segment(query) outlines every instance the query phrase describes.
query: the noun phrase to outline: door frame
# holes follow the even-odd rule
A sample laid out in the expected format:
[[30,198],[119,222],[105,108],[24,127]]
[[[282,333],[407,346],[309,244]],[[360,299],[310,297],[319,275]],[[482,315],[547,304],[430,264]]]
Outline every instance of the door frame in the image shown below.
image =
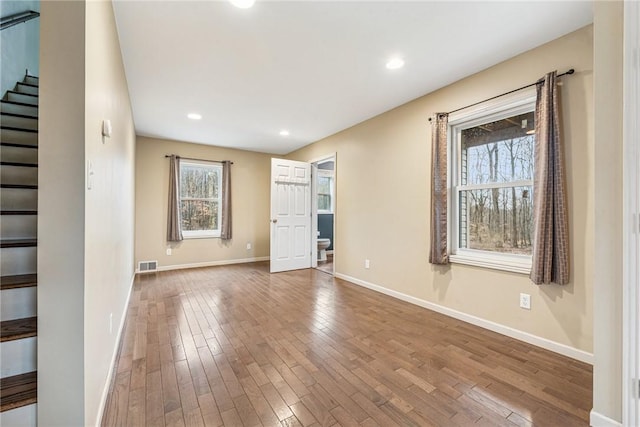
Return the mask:
[[640,2],[624,2],[624,37],[623,94],[623,261],[623,368],[622,376],[623,425],[640,425],[640,340],[638,336],[640,332],[640,223],[640,121],[638,117],[640,113],[640,42]]
[[[312,175],[311,198],[311,209],[312,225],[311,230],[312,234],[311,239],[311,249],[314,256],[312,256],[312,268],[317,268],[317,236],[318,226],[317,191],[317,164],[329,160],[334,160],[333,198],[333,236],[332,243],[335,253],[336,243],[336,237],[337,233],[336,226],[337,200],[337,151],[329,154],[310,160]],[[335,275],[336,268],[335,257],[332,266],[332,275]]]

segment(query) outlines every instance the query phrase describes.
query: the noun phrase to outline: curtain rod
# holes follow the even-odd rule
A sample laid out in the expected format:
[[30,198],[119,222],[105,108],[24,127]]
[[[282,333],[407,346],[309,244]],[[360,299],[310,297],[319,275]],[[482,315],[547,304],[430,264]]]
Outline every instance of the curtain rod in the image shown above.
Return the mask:
[[[497,98],[519,91],[536,85],[542,82],[538,81],[533,83],[532,83],[510,91],[501,94],[466,106],[453,110],[447,113],[448,114],[454,113],[465,109]],[[556,76],[561,77],[567,75],[571,75],[575,73],[575,71],[573,68],[563,73]],[[427,120],[432,121],[431,117]]]
[[[223,163],[223,161],[212,160],[206,159],[192,158],[177,156],[175,157],[186,160],[202,161],[206,162],[217,163]],[[170,155],[165,155],[165,158],[169,158],[172,156]],[[230,162],[230,164],[234,164],[234,162]]]

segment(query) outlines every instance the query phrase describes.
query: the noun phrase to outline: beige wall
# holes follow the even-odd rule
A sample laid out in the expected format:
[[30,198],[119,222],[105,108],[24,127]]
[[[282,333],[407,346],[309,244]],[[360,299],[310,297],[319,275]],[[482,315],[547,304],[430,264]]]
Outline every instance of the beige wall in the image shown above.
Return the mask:
[[61,426],[83,425],[85,420],[84,401],[84,324],[84,245],[85,203],[84,180],[85,147],[84,143],[85,69],[85,2],[45,2],[41,3],[41,31],[39,119],[38,260],[38,420],[40,425]]
[[[134,200],[135,133],[131,107],[111,0],[86,2],[85,83],[85,159],[92,162],[94,171],[92,190],[85,190],[85,292],[84,300],[85,394],[85,425],[95,425],[108,387],[107,378],[118,344],[117,340],[119,328],[124,315],[134,272],[133,254],[134,250]],[[103,119],[111,120],[113,132],[111,138],[103,138],[101,132]],[[110,331],[110,316],[114,325]]]
[[[41,85],[40,90],[38,260],[38,424],[50,426],[96,425],[107,384],[107,378],[117,346],[117,335],[133,276],[134,196],[134,156],[135,134],[111,2],[107,1],[41,2]],[[103,118],[113,122],[113,137],[103,141],[100,132]],[[85,166],[90,159],[94,167],[93,189],[87,190],[85,184]],[[108,329],[113,314],[113,331]]]
[[623,2],[596,2],[594,6],[594,57],[595,151],[594,155],[595,233],[596,246],[592,263],[597,266],[594,270],[594,399],[593,411],[620,422],[622,418],[622,268],[622,109],[623,21]]
[[[135,254],[136,266],[139,261],[157,260],[160,267],[183,266],[251,259],[269,256],[269,233],[270,155],[266,154],[174,141],[142,137],[138,137],[136,148],[136,235]],[[208,239],[186,239],[181,242],[166,243],[166,232],[169,162],[164,156],[168,154],[175,154],[186,157],[216,160],[230,160],[234,162],[231,169],[232,179],[233,239],[229,242],[225,242],[218,238]],[[168,247],[172,247],[172,256],[165,255]],[[247,242],[252,244],[251,250],[246,249]]]
[[[332,136],[290,154],[288,158],[307,161],[337,151],[337,178],[335,258],[337,272],[354,278],[512,328],[587,352],[592,352],[592,287],[594,238],[593,233],[593,193],[589,186],[593,179],[593,56],[592,27],[589,26]],[[568,286],[536,286],[524,275],[462,265],[439,268],[428,264],[429,216],[430,127],[427,118],[437,111],[449,111],[535,81],[550,70],[564,71],[574,67],[577,73],[563,79],[562,96],[565,147],[567,155],[569,205],[571,214],[571,248],[572,280]],[[518,305],[520,291],[531,294],[532,310],[522,310]],[[364,259],[370,259],[371,269],[364,269]]]

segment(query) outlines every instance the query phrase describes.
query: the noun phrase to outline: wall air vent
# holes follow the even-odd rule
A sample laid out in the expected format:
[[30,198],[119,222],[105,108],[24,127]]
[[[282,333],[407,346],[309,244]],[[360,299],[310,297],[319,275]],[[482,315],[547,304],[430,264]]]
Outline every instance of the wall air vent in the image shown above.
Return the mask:
[[141,273],[157,272],[158,263],[157,261],[140,261],[138,265],[138,272]]

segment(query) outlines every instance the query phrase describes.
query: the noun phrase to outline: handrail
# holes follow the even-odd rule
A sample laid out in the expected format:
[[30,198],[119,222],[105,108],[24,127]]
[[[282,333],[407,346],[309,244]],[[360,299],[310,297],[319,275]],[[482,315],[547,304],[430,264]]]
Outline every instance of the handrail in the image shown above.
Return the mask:
[[4,17],[0,19],[0,31],[36,18],[40,16],[41,13],[30,10],[15,14]]

